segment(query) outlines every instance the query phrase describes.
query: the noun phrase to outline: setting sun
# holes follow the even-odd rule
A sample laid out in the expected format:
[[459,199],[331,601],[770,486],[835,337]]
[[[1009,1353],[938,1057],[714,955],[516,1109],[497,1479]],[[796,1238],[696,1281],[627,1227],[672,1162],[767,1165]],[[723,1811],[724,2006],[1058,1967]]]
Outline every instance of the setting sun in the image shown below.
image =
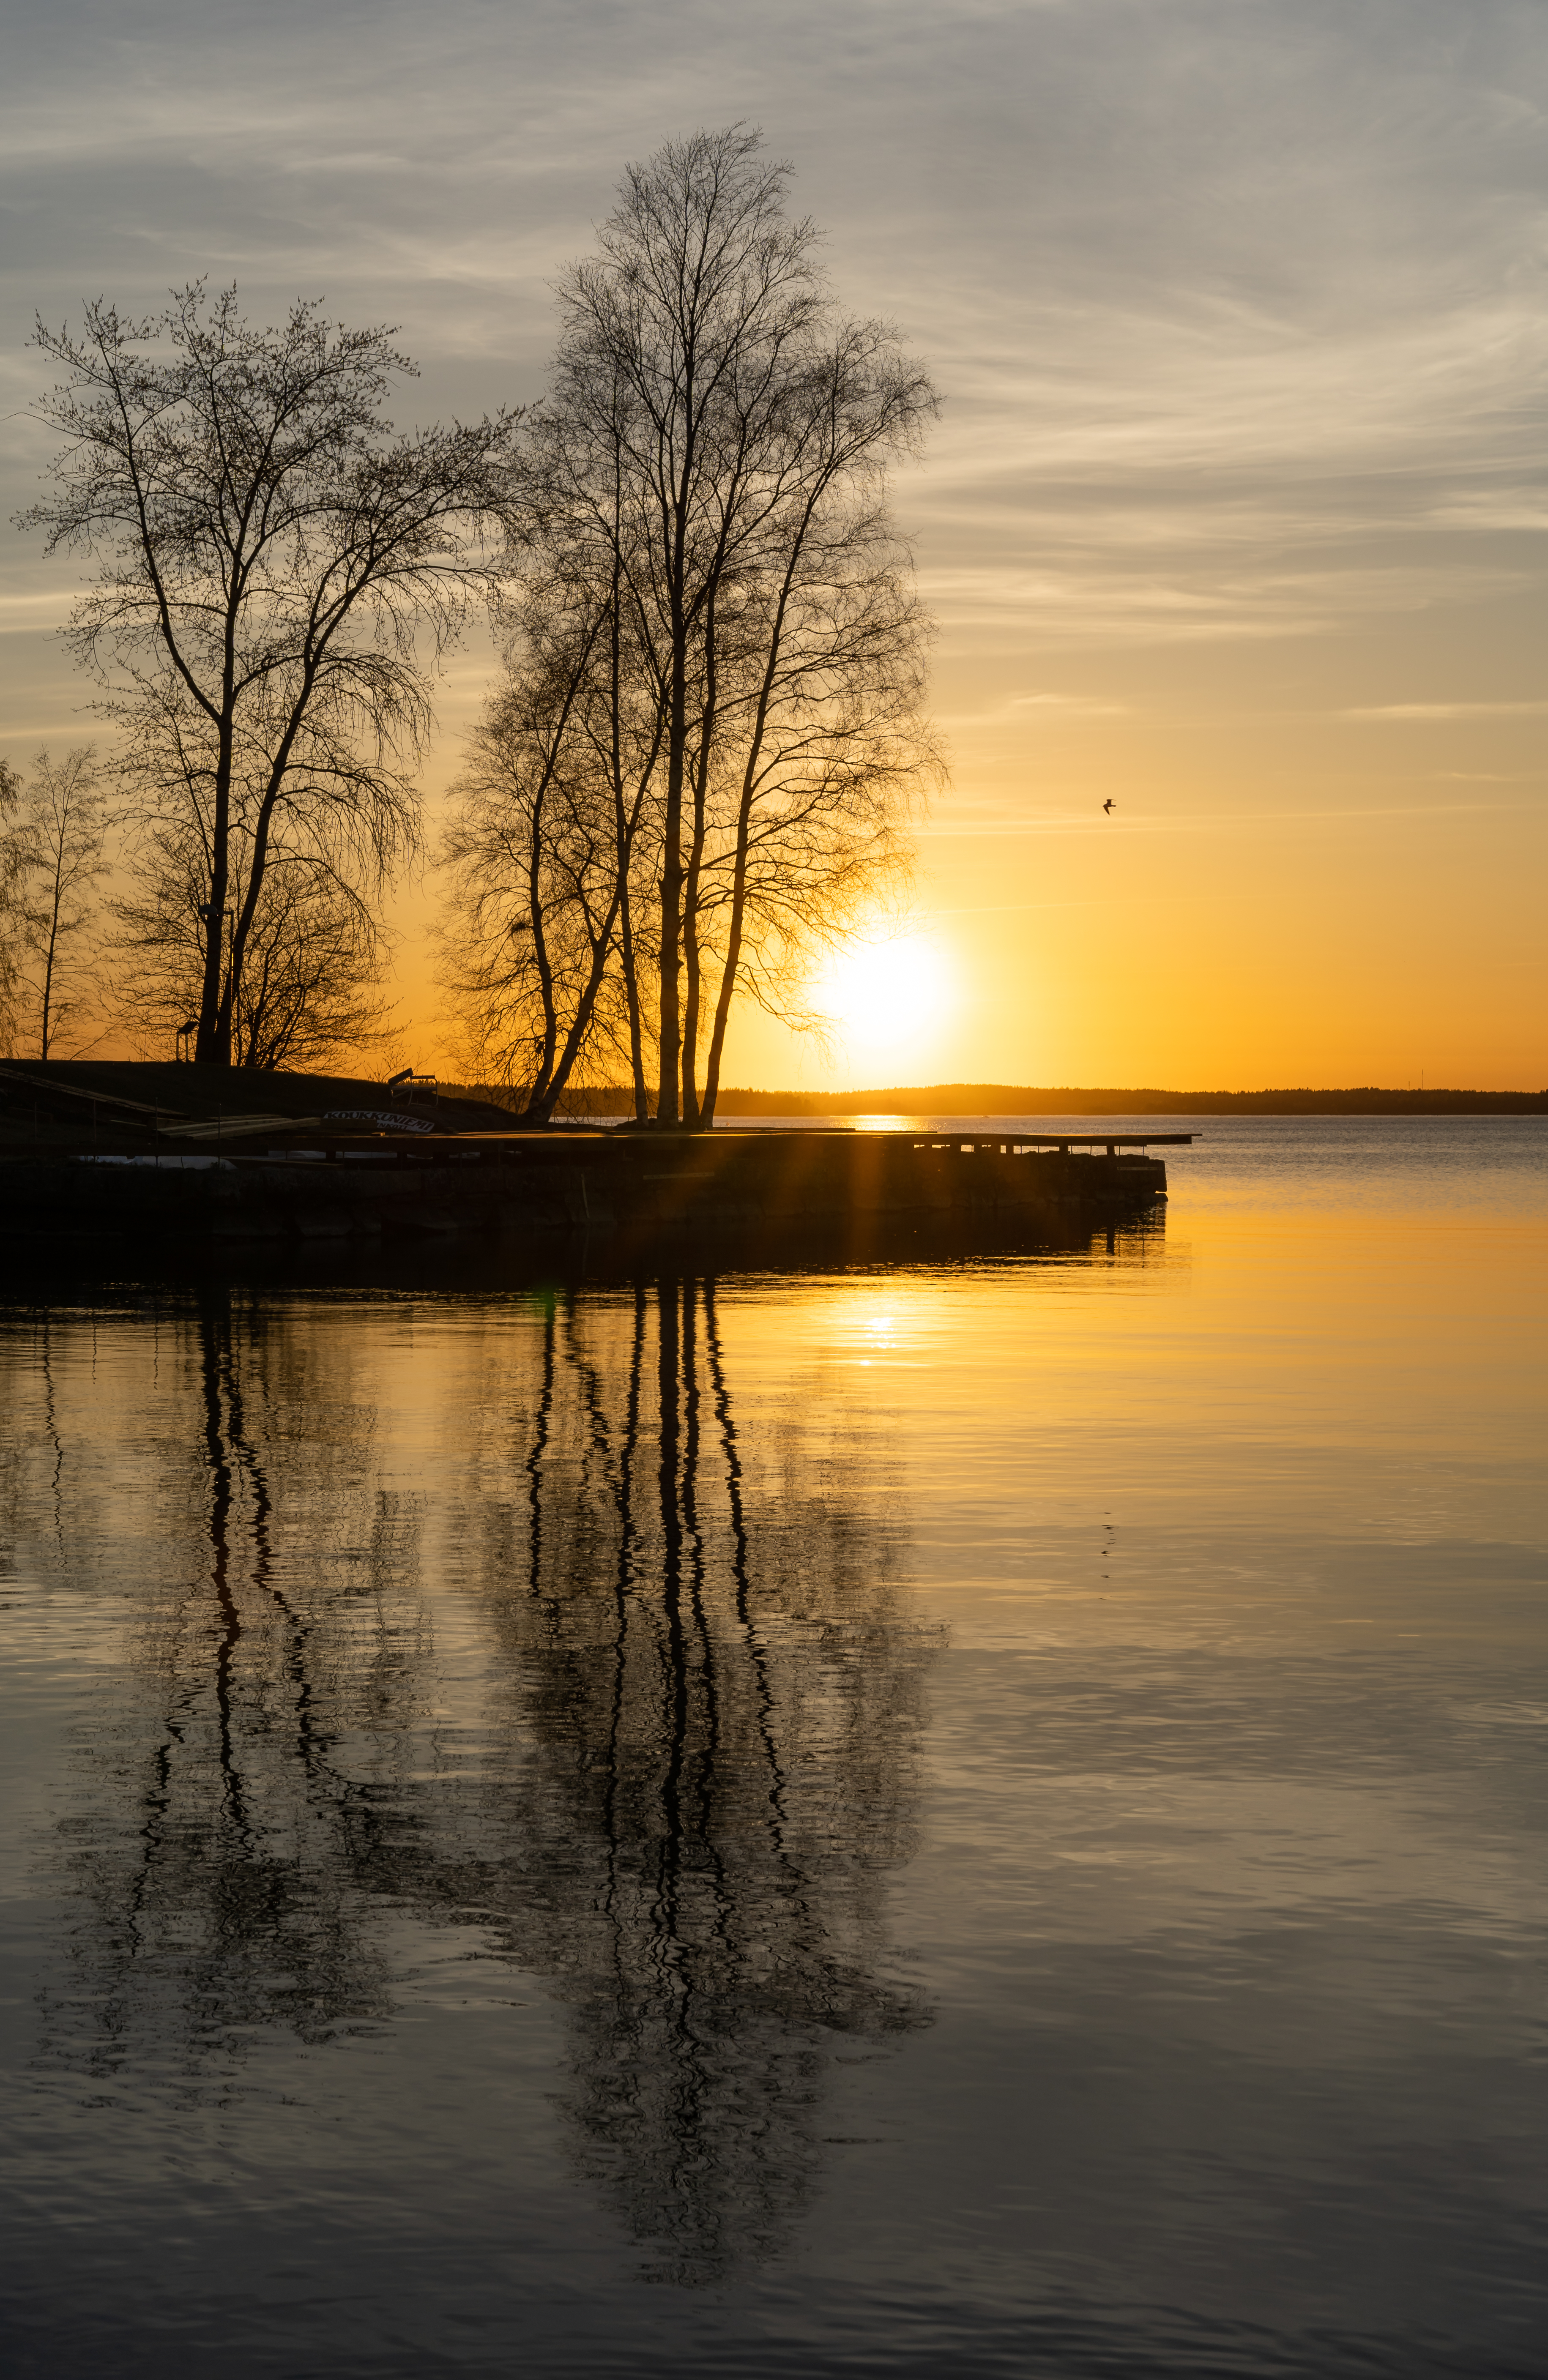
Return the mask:
[[921,935],[912,934],[878,941],[863,941],[835,956],[813,989],[816,1007],[832,1019],[847,1047],[879,1051],[902,1048],[933,1037],[952,1014],[957,1002],[952,969],[936,943]]

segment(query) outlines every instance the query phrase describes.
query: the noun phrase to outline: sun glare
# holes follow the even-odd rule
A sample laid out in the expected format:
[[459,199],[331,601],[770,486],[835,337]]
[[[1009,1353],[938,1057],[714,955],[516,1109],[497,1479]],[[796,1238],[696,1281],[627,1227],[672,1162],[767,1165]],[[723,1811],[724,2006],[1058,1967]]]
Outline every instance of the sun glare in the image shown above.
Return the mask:
[[817,1005],[835,1021],[847,1046],[853,1050],[894,1050],[933,1038],[956,1003],[950,970],[936,944],[920,935],[859,943],[835,956],[816,986]]

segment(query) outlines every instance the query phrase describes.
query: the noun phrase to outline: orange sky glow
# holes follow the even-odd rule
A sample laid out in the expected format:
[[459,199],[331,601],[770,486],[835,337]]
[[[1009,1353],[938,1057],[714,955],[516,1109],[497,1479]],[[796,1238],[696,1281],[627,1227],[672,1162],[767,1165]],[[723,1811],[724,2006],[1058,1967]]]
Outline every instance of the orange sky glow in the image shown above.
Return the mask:
[[[1,289],[0,460],[8,513],[31,499],[47,445],[25,409],[42,371],[25,344],[34,307],[56,322],[101,290],[135,310],[202,272],[266,319],[301,292],[349,321],[395,321],[425,370],[400,420],[539,395],[553,329],[548,278],[589,244],[625,162],[697,123],[758,120],[815,219],[843,301],[899,323],[946,399],[927,458],[894,492],[939,629],[932,693],[952,778],[920,827],[912,905],[820,979],[835,1026],[824,1044],[750,1010],[733,1027],[725,1081],[815,1090],[961,1079],[1042,1085],[1542,1087],[1548,1082],[1543,530],[1540,384],[1548,343],[1540,237],[1547,61],[1528,13],[1481,0],[1462,46],[1439,2],[1384,16],[1180,6],[792,6],[777,46],[756,12],[641,7],[627,25],[586,6],[499,29],[468,0],[451,0],[432,48],[412,12],[384,6],[372,58],[314,13],[278,6],[262,47],[243,18],[161,0],[88,57],[48,12],[29,13],[3,103],[11,133],[0,183],[15,232]],[[79,577],[10,528],[0,537],[0,750],[19,764],[92,733],[54,629]],[[452,1066],[429,967],[434,873],[398,899],[400,1057]],[[483,650],[460,655],[445,683],[427,789],[432,824],[489,676]]]

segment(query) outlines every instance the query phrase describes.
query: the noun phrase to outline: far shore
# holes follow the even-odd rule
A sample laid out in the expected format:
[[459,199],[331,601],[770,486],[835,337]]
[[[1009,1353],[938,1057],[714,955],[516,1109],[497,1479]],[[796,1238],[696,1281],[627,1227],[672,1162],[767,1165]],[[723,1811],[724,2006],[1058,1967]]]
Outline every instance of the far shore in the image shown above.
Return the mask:
[[[1417,1116],[1548,1114],[1548,1091],[1378,1087],[1177,1090],[1154,1087],[1082,1087],[951,1082],[826,1092],[726,1087],[717,1092],[715,1120],[954,1116],[1140,1118],[1219,1114]],[[297,1112],[301,1085],[312,1086],[328,1107],[397,1104],[406,1099],[416,1111],[433,1105],[448,1123],[452,1108],[465,1108],[462,1130],[505,1129],[491,1110],[519,1116],[524,1094],[503,1086],[457,1083],[424,1072],[388,1080],[308,1069],[264,1071],[188,1064],[166,1060],[35,1059],[14,1055],[0,1062],[0,1075],[12,1090],[53,1081],[74,1096],[213,1113],[217,1105]],[[635,1111],[632,1088],[617,1084],[571,1087],[556,1102],[555,1121],[629,1119]]]
[[[771,1115],[801,1117],[896,1114],[1115,1116],[1216,1113],[1300,1114],[1548,1114],[1548,1091],[1409,1090],[1375,1087],[1184,1091],[1150,1087],[1033,1087],[982,1083],[951,1083],[824,1093],[725,1088],[717,1094],[716,1117]],[[566,1113],[600,1116],[632,1113],[632,1093],[623,1086],[573,1090],[563,1102]],[[477,1095],[500,1099],[503,1094],[485,1088]]]

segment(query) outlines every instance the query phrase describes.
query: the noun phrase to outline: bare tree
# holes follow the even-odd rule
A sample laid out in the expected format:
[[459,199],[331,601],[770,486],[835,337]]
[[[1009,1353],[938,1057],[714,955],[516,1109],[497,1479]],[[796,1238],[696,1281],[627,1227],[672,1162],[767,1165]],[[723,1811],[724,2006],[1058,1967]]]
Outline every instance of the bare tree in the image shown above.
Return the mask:
[[[483,991],[542,990],[543,939],[578,902],[590,957],[616,972],[628,1025],[638,1109],[644,1107],[643,1035],[652,1007],[658,1122],[712,1122],[728,1019],[738,990],[790,1015],[813,947],[839,936],[907,873],[906,819],[940,768],[922,707],[928,624],[913,590],[910,559],[887,514],[886,466],[917,448],[937,399],[888,326],[841,321],[816,269],[816,233],[784,212],[787,169],[764,163],[758,137],[738,128],[672,144],[629,174],[597,254],[561,283],[562,331],[553,390],[532,425],[531,505],[513,563],[522,626],[504,701],[540,705],[548,742],[525,781],[550,807],[557,785],[604,779],[616,814],[612,852],[593,835],[586,895],[559,889],[522,913],[531,943],[505,941]],[[518,882],[544,873],[541,806],[505,801],[499,839],[483,771],[475,833],[466,801],[456,841],[459,917],[511,903]],[[567,621],[564,701],[543,660],[552,619]],[[641,899],[652,909],[653,1001],[642,997]],[[700,1047],[708,1040],[708,1082],[699,1085]]]
[[[313,853],[282,848],[271,852],[249,938],[246,961],[232,1008],[231,1060],[235,1065],[262,1069],[344,1062],[379,1046],[392,1031],[384,983],[390,955],[372,908]],[[116,1003],[124,1026],[143,1050],[164,1055],[197,1002],[207,945],[202,845],[187,831],[147,842],[137,855],[132,891],[113,905],[117,927],[109,947],[120,961]]]
[[58,1038],[95,990],[92,940],[96,888],[110,870],[104,849],[115,817],[99,783],[93,747],[76,747],[55,764],[45,747],[38,752],[21,803],[21,820],[16,833],[17,905],[21,958],[14,994],[27,1018],[27,1038],[43,1061],[55,1054]]
[[664,708],[652,684],[626,666],[616,576],[604,568],[600,588],[567,555],[564,569],[531,570],[509,615],[505,674],[469,741],[468,763],[453,790],[453,813],[441,854],[453,880],[442,981],[469,1031],[469,1058],[481,1076],[523,1091],[527,1117],[546,1122],[583,1055],[615,1068],[628,1054],[640,1113],[647,1111],[642,1035],[650,999],[640,999],[640,940],[633,919],[645,890],[636,878],[649,840],[641,833],[663,743]]
[[[914,446],[937,401],[884,325],[844,323],[790,376],[762,534],[719,604],[720,650],[707,659],[718,712],[701,724],[701,775],[713,752],[725,789],[718,805],[696,795],[685,913],[688,1007],[681,1051],[684,1123],[712,1123],[733,997],[742,988],[782,1014],[814,948],[836,940],[878,900],[901,889],[910,864],[903,831],[914,804],[943,771],[925,710],[925,662],[932,625],[914,591],[909,558],[887,512],[885,463]],[[702,1099],[695,1072],[707,958],[719,964]]]
[[601,229],[600,254],[574,267],[559,285],[563,324],[553,406],[567,420],[585,480],[603,495],[622,477],[628,541],[620,554],[664,698],[666,726],[660,886],[658,1120],[676,1121],[679,1111],[685,790],[692,803],[700,781],[689,781],[693,709],[713,708],[714,609],[724,580],[761,522],[760,466],[788,357],[799,347],[822,310],[813,228],[784,214],[786,170],[762,162],[758,137],[738,128],[669,144],[644,165],[628,168],[620,203]]
[[597,634],[595,622],[581,627],[579,644],[561,641],[510,670],[470,737],[466,766],[452,790],[453,814],[441,856],[453,873],[454,908],[441,970],[442,981],[470,1032],[469,1056],[478,1077],[524,1094],[523,1114],[537,1120],[549,1112],[563,1043],[586,1043],[595,1020],[595,990],[606,959],[610,820],[566,735]]
[[[291,772],[309,797],[274,804],[261,847],[258,837],[274,735],[255,703],[250,713],[243,771],[234,775],[226,844],[228,899],[222,998],[227,998],[229,1062],[262,1067],[343,1057],[381,1042],[387,1011],[381,989],[389,955],[379,918],[382,897],[397,859],[413,852],[417,838],[417,789],[381,767],[363,772],[351,747],[331,736],[326,721],[309,719],[295,745],[308,765]],[[210,896],[214,744],[207,722],[178,684],[171,681],[124,711],[119,769],[133,822],[125,856],[130,890],[116,903],[116,1005],[140,1046],[164,1051],[183,1023],[198,1018],[213,935],[221,929]],[[249,916],[240,970],[234,973],[235,921]]]
[[[48,550],[77,549],[99,562],[97,585],[77,604],[67,634],[105,690],[100,708],[129,735],[131,771],[159,832],[171,801],[203,855],[205,916],[196,1058],[228,1064],[271,856],[289,824],[319,844],[346,834],[384,879],[418,839],[419,808],[413,772],[431,725],[432,669],[456,639],[488,577],[479,535],[512,502],[516,423],[511,415],[396,436],[382,409],[390,381],[415,370],[384,331],[330,327],[315,304],[298,303],[279,329],[253,330],[238,313],[235,288],[211,298],[196,284],[154,319],[132,322],[102,301],[88,306],[83,337],[37,325],[36,342],[67,374],[39,409],[65,441],[53,468],[58,492],[19,517],[47,533]],[[149,745],[152,766],[131,765]]]

